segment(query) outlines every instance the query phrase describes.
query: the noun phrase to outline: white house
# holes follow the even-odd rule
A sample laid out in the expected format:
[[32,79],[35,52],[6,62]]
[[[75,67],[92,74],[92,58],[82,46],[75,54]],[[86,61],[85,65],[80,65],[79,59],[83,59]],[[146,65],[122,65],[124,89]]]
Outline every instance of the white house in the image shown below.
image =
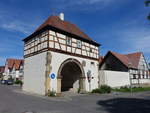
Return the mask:
[[17,79],[19,79],[23,77],[23,69],[24,61],[21,59],[7,59],[6,62],[5,66],[4,75],[5,77],[3,78],[7,78],[11,77],[16,80]]
[[54,91],[58,94],[61,94],[62,91],[71,91],[76,92],[78,91],[83,92],[90,91],[98,87],[98,73],[99,61],[98,63],[99,55],[99,44],[90,38],[75,25],[69,22],[64,20],[64,14],[61,13],[60,16],[51,16],[33,33],[22,41],[24,41],[24,79],[23,90],[30,92],[37,93],[42,95],[46,95],[50,91]]
[[150,84],[150,75],[148,65],[146,61],[142,52],[139,52],[127,54],[121,54],[110,51],[109,51],[104,58],[100,65],[100,76],[99,74],[100,81],[100,85],[104,84],[108,85],[112,87],[117,87],[129,85],[137,85]]

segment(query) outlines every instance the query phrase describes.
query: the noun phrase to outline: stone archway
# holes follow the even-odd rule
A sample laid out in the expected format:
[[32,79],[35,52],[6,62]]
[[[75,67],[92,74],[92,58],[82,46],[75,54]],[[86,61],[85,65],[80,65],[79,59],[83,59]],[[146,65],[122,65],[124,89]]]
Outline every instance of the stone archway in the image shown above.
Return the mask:
[[79,91],[81,93],[85,92],[85,75],[84,70],[82,66],[78,60],[74,59],[68,59],[64,61],[61,65],[58,71],[57,86],[57,93],[61,93],[63,91],[70,91],[77,92]]

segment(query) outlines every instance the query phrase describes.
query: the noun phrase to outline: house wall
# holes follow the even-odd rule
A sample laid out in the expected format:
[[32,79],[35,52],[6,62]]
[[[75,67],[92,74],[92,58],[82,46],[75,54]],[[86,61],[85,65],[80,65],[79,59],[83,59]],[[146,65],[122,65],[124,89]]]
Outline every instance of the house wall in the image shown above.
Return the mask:
[[99,80],[100,85],[107,85],[113,87],[118,87],[123,86],[130,85],[130,82],[129,73],[127,72],[111,71],[101,70],[99,72],[99,76],[100,82]]
[[140,58],[139,64],[138,67],[138,74],[140,74],[140,78],[145,79],[149,79],[150,77],[148,67],[148,65],[143,55],[143,53]]
[[45,79],[45,74],[46,66],[45,68],[46,60],[46,52],[39,54],[25,59],[24,64],[24,79],[23,90],[28,92],[37,93],[43,95],[44,95],[45,89],[44,85]]
[[133,84],[139,85],[137,84],[141,85],[146,84],[150,84],[150,79],[132,79],[132,84],[135,85]]
[[[98,59],[99,57],[99,47],[94,45],[81,40],[79,40],[73,37],[69,37],[66,35],[50,30],[49,30],[40,34],[26,42],[25,41],[24,52],[24,56],[26,57],[30,57],[32,55],[36,55],[34,54],[41,50],[43,50],[42,51],[48,48],[49,48],[54,51],[60,52],[60,50],[64,52],[71,53],[73,55],[79,55],[83,57],[87,57],[95,59]],[[67,39],[70,38],[71,38],[71,42],[69,46],[67,43]],[[78,41],[81,41],[81,47],[78,47]]]
[[[98,88],[98,61],[91,60],[82,58],[69,55],[59,53],[51,51],[52,59],[51,65],[52,69],[50,75],[52,74],[52,73],[56,75],[55,79],[51,79],[49,84],[50,88],[51,91],[55,91],[57,94],[57,83],[58,71],[62,63],[66,60],[72,58],[77,60],[82,64],[83,61],[87,62],[85,67],[83,67],[85,74],[85,87],[86,91],[89,91],[93,89]],[[30,92],[36,93],[44,95],[45,91],[45,85],[44,87],[45,79],[45,73],[46,65],[45,67],[46,59],[45,61],[46,56],[46,52],[39,54],[25,59],[24,72],[24,81],[23,90]],[[92,75],[93,79],[91,81],[91,89],[89,89],[89,83],[87,78],[87,74],[88,70],[91,70]],[[94,64],[90,64],[93,63],[94,61]]]
[[[57,92],[57,77],[58,71],[62,63],[66,60],[71,58],[74,59],[78,60],[82,65],[83,60],[84,61],[86,62],[86,66],[84,67],[83,67],[85,74],[85,83],[86,91],[89,91],[90,89],[89,90],[89,85],[87,77],[87,73],[90,69],[91,71],[91,72],[93,79],[91,81],[91,90],[93,89],[98,88],[98,61],[87,59],[82,58],[69,55],[59,53],[55,52],[51,52],[52,56],[52,64],[51,62],[52,69],[51,73],[53,73],[57,76],[56,77],[55,79],[51,79],[51,90],[53,90]],[[94,64],[90,64],[93,62],[94,62]]]
[[125,72],[113,71],[104,70],[100,70],[99,73],[99,81],[100,85],[107,85],[113,87],[117,87],[130,85],[130,84],[134,85],[138,86],[136,85],[140,85],[142,86],[144,84],[150,84],[150,78],[146,78],[134,79],[133,76],[134,73],[130,73],[130,77],[129,74],[129,72]]

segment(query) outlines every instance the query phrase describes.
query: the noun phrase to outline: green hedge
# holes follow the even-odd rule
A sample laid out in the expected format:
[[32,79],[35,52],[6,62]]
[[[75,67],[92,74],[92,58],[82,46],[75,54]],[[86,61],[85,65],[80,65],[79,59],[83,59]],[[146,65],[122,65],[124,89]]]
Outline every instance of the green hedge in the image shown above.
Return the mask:
[[[132,92],[137,92],[150,91],[150,87],[133,87],[132,90]],[[114,89],[113,90],[113,91],[120,92],[131,92],[131,88],[129,87],[120,87],[122,88]]]
[[111,87],[106,85],[102,85],[101,87],[100,85],[100,88],[95,89],[91,92],[94,93],[101,93],[99,94],[107,93],[111,93]]
[[22,85],[23,83],[21,80],[17,80],[13,83]]

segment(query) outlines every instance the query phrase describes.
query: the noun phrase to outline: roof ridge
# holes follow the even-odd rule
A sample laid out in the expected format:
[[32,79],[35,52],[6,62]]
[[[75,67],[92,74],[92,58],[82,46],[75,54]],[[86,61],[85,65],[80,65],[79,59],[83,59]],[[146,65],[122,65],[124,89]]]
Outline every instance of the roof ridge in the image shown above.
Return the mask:
[[123,55],[127,55],[138,54],[142,54],[142,52],[136,52],[132,53],[125,54]]

